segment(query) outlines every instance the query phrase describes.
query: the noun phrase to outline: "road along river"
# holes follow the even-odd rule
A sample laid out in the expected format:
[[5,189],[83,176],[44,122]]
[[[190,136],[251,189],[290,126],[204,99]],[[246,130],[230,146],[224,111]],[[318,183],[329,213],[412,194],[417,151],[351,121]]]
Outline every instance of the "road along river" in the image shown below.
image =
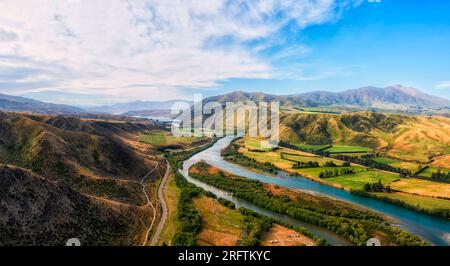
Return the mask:
[[234,137],[225,137],[216,142],[213,146],[195,155],[184,162],[183,167],[180,171],[188,181],[197,185],[208,191],[234,202],[237,208],[244,207],[267,216],[282,220],[290,224],[302,226],[308,229],[320,237],[326,239],[329,244],[336,245],[350,245],[349,242],[330,231],[325,229],[295,220],[287,216],[271,212],[244,201],[234,198],[228,193],[208,185],[189,177],[188,170],[192,165],[202,160],[216,167],[232,174],[252,179],[260,180],[261,182],[273,184],[289,188],[313,192],[331,198],[354,204],[385,215],[395,219],[396,225],[403,229],[424,239],[435,245],[450,246],[450,220],[421,213],[378,200],[355,195],[348,192],[301,177],[288,177],[284,173],[277,177],[254,172],[242,167],[226,161],[220,156],[220,151],[231,143]]

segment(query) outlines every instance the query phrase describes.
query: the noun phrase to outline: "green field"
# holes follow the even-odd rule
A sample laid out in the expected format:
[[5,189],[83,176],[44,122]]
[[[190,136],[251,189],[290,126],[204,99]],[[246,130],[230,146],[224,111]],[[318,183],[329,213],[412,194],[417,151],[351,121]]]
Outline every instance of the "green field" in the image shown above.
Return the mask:
[[433,209],[450,209],[450,200],[426,197],[409,194],[401,193],[373,193],[378,196],[392,198],[390,199],[395,199],[400,200],[406,203],[414,206],[418,206],[423,208],[432,210]]
[[441,168],[433,167],[429,167],[427,168],[421,172],[420,172],[419,176],[424,177],[426,177],[431,178],[433,173],[437,173],[440,169],[441,172],[447,173],[445,172],[450,172],[450,169]]
[[424,166],[424,164],[415,163],[413,162],[399,161],[396,163],[389,164],[393,167],[409,170],[413,173],[417,172],[420,169],[418,168]]
[[244,143],[245,143],[245,147],[249,149],[255,150],[268,151],[272,150],[272,148],[270,147],[264,147],[264,145],[261,145],[266,141],[253,138],[245,138]]
[[[297,152],[300,154],[293,154],[289,153],[284,155],[286,159],[281,159],[281,151],[274,151],[262,153],[260,152],[255,152],[244,150],[243,153],[247,156],[256,160],[260,162],[269,162],[274,164],[283,169],[287,169],[292,168],[293,162],[291,161],[306,162],[313,161],[317,161],[321,165],[328,161],[332,161],[341,166],[343,162],[335,159],[327,158],[312,154],[301,152]],[[305,155],[299,155],[303,153]],[[285,151],[285,149],[282,150]]]
[[195,141],[197,141],[201,139],[197,137],[174,137],[170,132],[162,131],[153,131],[148,134],[141,134],[139,137],[139,141],[156,146],[163,146],[171,144],[189,144]]
[[315,145],[299,144],[293,144],[301,150],[315,151],[322,150],[330,146],[331,145]]
[[331,110],[323,108],[313,107],[293,107],[294,110],[298,112],[304,113],[317,114],[329,114],[336,115],[341,114],[339,111]]
[[283,158],[288,160],[300,162],[317,161],[320,163],[324,158],[321,156],[312,154],[310,155],[302,155],[298,154],[288,153],[283,152]]
[[[343,161],[319,156],[312,154],[299,152],[299,154],[287,153],[283,155],[285,159],[281,159],[281,151],[261,153],[256,152],[252,152],[245,150],[243,154],[260,162],[269,162],[274,164],[278,167],[287,171],[295,173],[315,179],[320,179],[319,176],[321,172],[345,168],[354,170],[357,173],[347,175],[321,179],[322,180],[342,186],[348,189],[362,189],[366,183],[375,183],[381,180],[384,185],[388,185],[392,182],[399,179],[399,175],[397,174],[383,171],[367,171],[367,168],[362,166],[352,164],[352,167],[342,167]],[[292,169],[292,161],[304,162],[315,161],[319,162],[322,167],[312,168]],[[340,167],[323,167],[323,164],[328,161],[332,161]]]
[[342,153],[365,153],[370,151],[371,149],[365,147],[359,146],[351,146],[337,145],[333,145],[332,147],[325,150],[323,150],[333,154]]
[[385,186],[389,185],[394,181],[399,180],[399,176],[393,173],[381,171],[365,171],[348,175],[329,178],[326,178],[327,181],[341,185],[347,188],[361,190],[366,183],[375,183],[380,180]]
[[[371,159],[371,160],[384,164],[389,165],[393,167],[402,169],[409,170],[413,173],[417,172],[419,168],[424,166],[424,164],[419,164],[419,163],[403,161],[398,159],[387,157],[376,157]],[[431,172],[429,176],[431,177]]]

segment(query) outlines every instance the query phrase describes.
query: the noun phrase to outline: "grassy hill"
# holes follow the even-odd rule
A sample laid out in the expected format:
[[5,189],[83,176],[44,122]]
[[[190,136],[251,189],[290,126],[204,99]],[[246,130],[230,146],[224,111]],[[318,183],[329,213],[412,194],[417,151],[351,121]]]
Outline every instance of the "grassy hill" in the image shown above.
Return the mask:
[[444,117],[406,116],[394,114],[385,114],[369,112],[335,115],[329,114],[309,114],[295,113],[281,115],[280,137],[282,141],[293,144],[306,145],[330,145],[351,146],[370,148],[376,151],[383,152],[392,157],[401,159],[426,163],[435,157],[450,154],[450,119]]

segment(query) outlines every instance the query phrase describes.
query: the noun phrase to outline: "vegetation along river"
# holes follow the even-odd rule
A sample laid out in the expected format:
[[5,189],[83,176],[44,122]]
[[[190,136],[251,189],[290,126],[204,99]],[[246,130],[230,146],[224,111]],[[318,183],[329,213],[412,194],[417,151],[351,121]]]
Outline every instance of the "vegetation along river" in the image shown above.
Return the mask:
[[324,238],[329,244],[336,245],[350,245],[349,242],[328,230],[301,222],[284,215],[274,213],[233,197],[228,193],[208,185],[189,177],[188,170],[192,165],[202,160],[216,167],[232,174],[252,179],[293,189],[297,189],[317,193],[332,198],[354,204],[385,215],[394,218],[396,224],[401,228],[426,240],[435,245],[450,246],[450,220],[432,216],[411,210],[385,202],[352,194],[348,192],[301,177],[289,177],[283,174],[277,177],[254,172],[245,168],[226,161],[220,155],[221,150],[230,144],[234,137],[226,137],[221,139],[211,147],[195,155],[184,162],[181,172],[188,181],[197,185],[210,192],[234,202],[237,208],[244,207],[267,216],[281,220],[293,225],[303,226],[320,237]]

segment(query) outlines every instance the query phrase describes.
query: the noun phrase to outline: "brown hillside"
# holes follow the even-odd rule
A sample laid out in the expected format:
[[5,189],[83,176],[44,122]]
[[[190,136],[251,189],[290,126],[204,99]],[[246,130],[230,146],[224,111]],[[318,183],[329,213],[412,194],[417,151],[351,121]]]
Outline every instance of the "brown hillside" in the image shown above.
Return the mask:
[[144,222],[147,222],[149,214],[140,208],[129,206],[111,207],[103,202],[89,198],[73,190],[62,182],[53,182],[34,174],[27,170],[11,166],[0,165],[0,245],[65,245],[67,239],[75,237],[81,240],[83,245],[131,245],[141,243],[140,234],[145,228]]
[[282,115],[281,119],[280,134],[281,140],[291,143],[316,144],[338,144],[363,146],[385,152],[390,156],[407,160],[424,162],[429,162],[433,157],[450,154],[450,119],[445,117],[405,116],[394,114],[385,114],[369,112],[362,112],[340,115],[291,113]]

